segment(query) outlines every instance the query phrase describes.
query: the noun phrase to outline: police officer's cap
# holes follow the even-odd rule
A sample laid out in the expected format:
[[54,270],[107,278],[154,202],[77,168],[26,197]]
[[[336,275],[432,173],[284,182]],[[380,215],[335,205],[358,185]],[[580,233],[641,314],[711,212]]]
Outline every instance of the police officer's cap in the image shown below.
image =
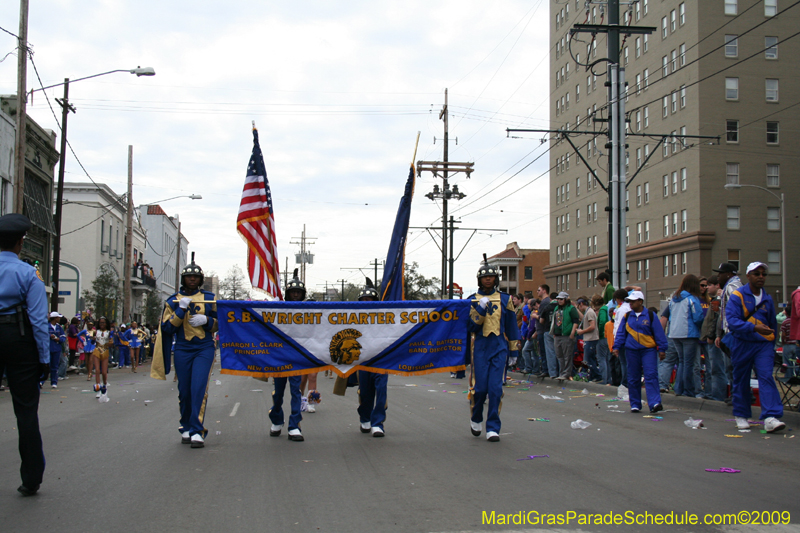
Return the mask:
[[0,217],[0,235],[16,235],[14,234],[22,235],[31,229],[32,225],[31,221],[25,216],[21,214],[13,213],[1,216]]

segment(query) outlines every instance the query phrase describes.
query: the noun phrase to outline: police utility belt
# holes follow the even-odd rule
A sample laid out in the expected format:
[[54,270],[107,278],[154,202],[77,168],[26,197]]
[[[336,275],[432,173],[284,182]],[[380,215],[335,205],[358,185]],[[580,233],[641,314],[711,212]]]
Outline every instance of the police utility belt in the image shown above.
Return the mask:
[[16,304],[18,305],[8,307],[0,310],[1,313],[11,310],[15,311],[10,314],[0,314],[0,320],[0,324],[10,324],[15,323],[19,325],[20,335],[24,337],[25,335],[25,327],[26,323],[29,323],[29,319],[26,308],[21,304]]

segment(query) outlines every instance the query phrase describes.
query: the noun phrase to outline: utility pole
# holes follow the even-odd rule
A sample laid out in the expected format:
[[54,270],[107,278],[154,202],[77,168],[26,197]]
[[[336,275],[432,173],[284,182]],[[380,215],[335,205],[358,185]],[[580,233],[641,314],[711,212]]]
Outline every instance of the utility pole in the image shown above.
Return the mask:
[[340,299],[341,301],[345,301],[344,289],[344,285],[346,281],[345,279],[340,279],[342,280],[337,280],[337,282],[341,282],[341,295]]
[[[132,164],[133,166],[133,145],[128,145],[128,184],[127,201],[126,224],[126,232],[125,255],[123,263],[124,274],[123,303],[123,320],[127,322],[130,320],[132,309],[131,279],[132,269],[131,258],[133,245],[132,241],[133,225],[133,201],[132,197],[133,183]],[[180,248],[180,234],[179,237],[179,250]]]
[[306,279],[306,263],[313,264],[313,254],[307,253],[307,245],[315,244],[313,241],[309,242],[309,239],[317,239],[312,237],[306,237],[306,226],[304,223],[302,234],[299,241],[291,241],[290,244],[299,244],[301,248],[300,254],[296,254],[296,263],[300,263],[300,279],[305,285]]
[[14,213],[23,214],[24,200],[25,165],[26,143],[26,114],[27,92],[26,84],[28,51],[27,42],[28,14],[28,0],[20,0],[20,15],[18,45],[18,61],[16,107],[17,118],[16,126],[14,174],[16,185],[14,199]]
[[178,215],[176,215],[177,221],[177,251],[175,265],[175,288],[176,292],[180,290],[180,274],[181,268],[180,268],[182,244],[181,233],[181,222]]
[[[448,223],[450,234],[450,245],[448,262],[451,282],[447,286],[447,290],[443,293],[442,298],[453,299],[453,281],[452,283],[454,265],[455,261],[459,259],[464,250],[472,238],[478,231],[499,232],[507,233],[507,229],[477,228],[458,228],[454,225],[461,222],[456,220],[451,216]],[[462,247],[457,256],[454,256],[454,232],[459,230],[466,231],[471,231],[472,233]],[[438,245],[437,239],[432,232],[440,229],[437,227],[411,227],[408,229],[424,229],[430,234],[434,242]]]
[[[417,175],[421,175],[422,171],[429,171],[436,177],[442,177],[443,182],[441,191],[438,185],[434,185],[432,192],[424,195],[431,200],[442,199],[442,221],[440,229],[442,242],[440,249],[442,256],[442,275],[441,298],[447,298],[448,274],[448,264],[451,258],[448,257],[448,199],[463,199],[466,195],[458,191],[458,186],[454,185],[452,190],[449,185],[449,175],[462,172],[469,178],[473,169],[474,163],[460,162],[462,163],[449,162],[449,152],[448,92],[445,88],[445,102],[438,118],[444,121],[444,144],[442,161],[417,161]],[[452,286],[448,295],[452,299]]]
[[63,199],[65,164],[67,145],[67,124],[69,112],[76,112],[75,107],[70,104],[68,99],[69,87],[69,78],[65,78],[64,83],[64,95],[62,100],[56,99],[62,108],[61,139],[61,146],[59,168],[56,197],[55,230],[55,236],[53,250],[53,254],[52,277],[51,281],[53,289],[53,293],[51,299],[51,311],[58,311],[59,295],[60,261],[61,234],[63,207]]
[[[373,279],[376,283],[376,288],[378,288],[377,283],[379,283],[378,272],[378,266],[384,265],[384,261],[380,261],[376,257],[374,261],[369,263],[370,266],[374,266],[374,277]],[[340,270],[357,271],[364,275],[364,267],[341,267]]]
[[285,259],[284,279],[284,288],[288,286],[288,255]]

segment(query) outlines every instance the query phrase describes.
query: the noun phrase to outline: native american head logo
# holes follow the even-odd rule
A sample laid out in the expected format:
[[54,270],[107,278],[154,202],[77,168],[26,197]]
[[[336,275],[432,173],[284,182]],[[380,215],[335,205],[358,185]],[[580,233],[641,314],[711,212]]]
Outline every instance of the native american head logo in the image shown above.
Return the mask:
[[336,333],[332,338],[330,345],[330,355],[333,363],[338,364],[350,365],[359,359],[362,347],[356,338],[363,336],[360,332],[355,329],[349,328]]

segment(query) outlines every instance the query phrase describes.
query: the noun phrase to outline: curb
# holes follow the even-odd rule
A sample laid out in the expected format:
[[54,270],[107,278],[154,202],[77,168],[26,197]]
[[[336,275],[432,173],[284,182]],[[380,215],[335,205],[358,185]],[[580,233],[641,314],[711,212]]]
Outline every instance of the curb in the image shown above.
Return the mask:
[[[662,402],[665,408],[679,408],[692,411],[724,414],[733,418],[732,407],[723,402],[684,396],[676,396],[671,393],[662,393]],[[616,387],[609,387],[605,385],[591,382],[571,381],[565,383],[570,383],[575,387],[582,387],[596,393],[605,393],[612,389],[616,393]],[[788,409],[785,405],[783,419],[791,419],[793,423],[800,423],[800,412]],[[762,409],[758,406],[752,406],[752,415],[749,419],[758,419]],[[549,381],[558,383],[550,378],[535,378],[527,380],[536,383],[543,383]],[[525,379],[525,375],[517,372],[509,372],[509,376],[513,375],[515,379]],[[647,396],[643,393],[643,399]]]

